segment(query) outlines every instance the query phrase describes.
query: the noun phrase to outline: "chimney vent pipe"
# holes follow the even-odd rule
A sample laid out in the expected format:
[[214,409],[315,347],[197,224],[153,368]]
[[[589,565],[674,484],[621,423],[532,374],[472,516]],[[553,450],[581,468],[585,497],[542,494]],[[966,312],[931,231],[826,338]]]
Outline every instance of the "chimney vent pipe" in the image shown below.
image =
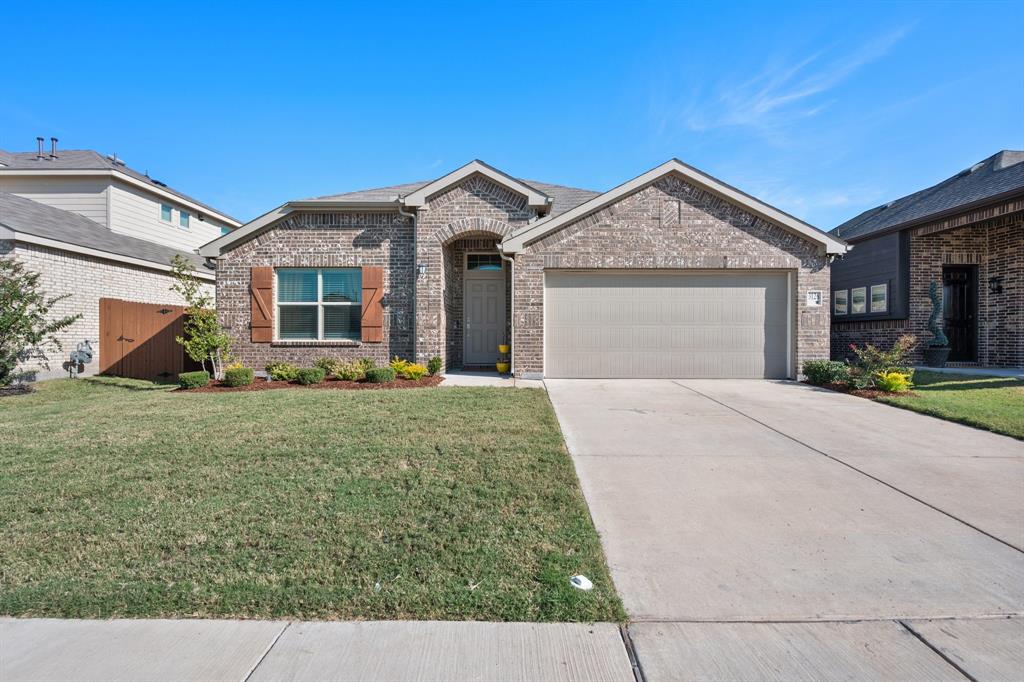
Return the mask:
[[42,160],[45,158],[43,149],[44,149],[44,137],[37,137],[37,160]]
[[50,137],[51,145],[50,159],[56,159],[58,155],[57,154],[57,148],[58,138],[54,137]]

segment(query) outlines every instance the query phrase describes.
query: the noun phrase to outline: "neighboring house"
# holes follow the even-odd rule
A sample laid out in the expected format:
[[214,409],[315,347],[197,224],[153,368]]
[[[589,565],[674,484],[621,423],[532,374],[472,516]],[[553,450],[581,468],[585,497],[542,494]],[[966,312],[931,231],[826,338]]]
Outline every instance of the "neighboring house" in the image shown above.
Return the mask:
[[[865,212],[831,231],[854,246],[849,254],[832,265],[832,356],[838,360],[849,355],[849,345],[869,343],[887,347],[902,334],[914,334],[922,343],[930,339],[926,324],[933,308],[928,297],[930,282],[937,282],[942,288],[944,326],[951,347],[950,362],[993,366],[1024,367],[1024,151],[1004,150],[936,185]],[[912,361],[922,360],[919,347]]]
[[[84,368],[86,374],[100,370],[101,340],[100,299],[106,298],[166,305],[181,304],[180,296],[170,291],[170,259],[177,253],[191,260],[213,294],[214,273],[195,252],[197,246],[241,224],[236,220],[125,166],[122,162],[89,150],[57,151],[55,139],[49,154],[43,154],[41,138],[38,153],[12,153],[0,150],[0,257],[16,258],[41,275],[41,287],[50,296],[72,294],[55,309],[55,315],[82,314],[81,319],[58,335],[64,347],[60,354],[49,353],[49,371],[37,360],[26,363],[22,369],[36,371],[39,379],[67,375],[64,362],[80,341],[88,340],[94,349],[94,361]],[[124,338],[122,345],[132,343],[133,334],[114,334],[112,338]]]
[[199,254],[216,260],[218,311],[234,341],[233,352],[245,363],[260,370],[268,361],[283,360],[309,365],[320,356],[427,359],[440,355],[447,368],[493,366],[500,343],[512,342],[513,371],[519,377],[795,377],[802,361],[828,357],[829,258],[846,251],[846,243],[674,159],[632,180],[603,193],[517,179],[476,160],[437,180],[289,202],[201,248]]

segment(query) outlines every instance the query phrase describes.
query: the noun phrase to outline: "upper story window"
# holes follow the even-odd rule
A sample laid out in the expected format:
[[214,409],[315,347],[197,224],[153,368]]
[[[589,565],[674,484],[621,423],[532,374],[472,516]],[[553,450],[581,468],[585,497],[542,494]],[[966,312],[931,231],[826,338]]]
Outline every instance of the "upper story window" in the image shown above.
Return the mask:
[[886,312],[888,308],[887,303],[887,284],[871,286],[870,295],[871,293],[870,310],[872,313],[881,312]]
[[160,204],[160,217],[162,221],[168,222],[172,222],[172,207],[167,204]]
[[846,315],[848,312],[848,290],[843,290],[833,291],[833,313],[836,315]]
[[360,268],[339,268],[323,269],[301,268],[278,268],[276,274],[277,338],[281,340],[357,340],[361,339],[362,291],[362,274]]
[[190,214],[185,211],[179,211],[179,227],[186,230],[189,229],[190,223]]
[[851,288],[851,314],[861,314],[866,312],[866,287]]

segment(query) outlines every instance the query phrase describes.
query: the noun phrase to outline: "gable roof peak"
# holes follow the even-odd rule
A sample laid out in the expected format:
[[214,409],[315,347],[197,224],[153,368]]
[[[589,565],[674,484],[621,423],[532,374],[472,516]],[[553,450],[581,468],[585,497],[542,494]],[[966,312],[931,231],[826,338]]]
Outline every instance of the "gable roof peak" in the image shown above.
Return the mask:
[[526,197],[528,205],[546,212],[552,201],[551,197],[522,181],[517,179],[478,159],[474,160],[402,197],[402,203],[407,207],[416,208],[424,206],[430,197],[450,187],[475,174],[483,175],[494,182]]

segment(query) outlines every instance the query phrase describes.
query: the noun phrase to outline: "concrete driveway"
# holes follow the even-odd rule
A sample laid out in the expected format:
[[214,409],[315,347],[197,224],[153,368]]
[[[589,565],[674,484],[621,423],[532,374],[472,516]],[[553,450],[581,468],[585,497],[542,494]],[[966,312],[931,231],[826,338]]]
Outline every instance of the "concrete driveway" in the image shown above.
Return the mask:
[[[616,585],[634,622],[629,629],[648,679],[671,679],[673,670],[705,671],[707,677],[833,677],[830,667],[858,678],[902,676],[959,678],[962,671],[983,673],[987,664],[1018,674],[1023,657],[1024,580],[1024,443],[868,401],[789,382],[677,380],[652,381],[548,380],[547,385],[603,543]],[[956,637],[958,629],[975,634]]]

